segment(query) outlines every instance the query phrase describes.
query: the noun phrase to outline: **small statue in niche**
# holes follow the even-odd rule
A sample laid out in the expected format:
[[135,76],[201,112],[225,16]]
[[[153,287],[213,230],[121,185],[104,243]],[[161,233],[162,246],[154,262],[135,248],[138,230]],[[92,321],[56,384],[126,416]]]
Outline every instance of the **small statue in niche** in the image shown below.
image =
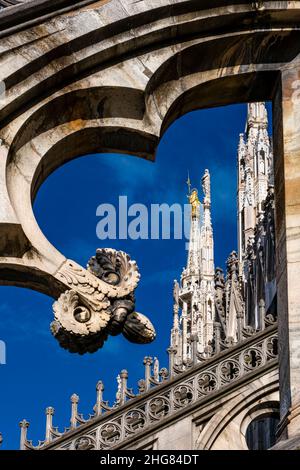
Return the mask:
[[173,296],[174,304],[177,305],[179,304],[179,284],[177,280],[174,280],[173,292]]
[[211,192],[210,181],[210,174],[208,169],[206,169],[202,178],[202,186],[204,195],[207,200],[210,201]]
[[265,174],[265,164],[264,159],[261,155],[260,157],[259,168],[260,174]]

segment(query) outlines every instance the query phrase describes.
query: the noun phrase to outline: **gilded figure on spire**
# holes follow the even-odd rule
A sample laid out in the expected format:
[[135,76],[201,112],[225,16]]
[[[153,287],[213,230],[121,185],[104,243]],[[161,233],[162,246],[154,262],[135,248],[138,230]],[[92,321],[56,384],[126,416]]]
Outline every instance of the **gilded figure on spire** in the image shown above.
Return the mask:
[[189,201],[192,207],[192,217],[196,217],[198,212],[198,207],[200,206],[200,202],[198,196],[198,191],[195,189],[193,189],[189,196]]

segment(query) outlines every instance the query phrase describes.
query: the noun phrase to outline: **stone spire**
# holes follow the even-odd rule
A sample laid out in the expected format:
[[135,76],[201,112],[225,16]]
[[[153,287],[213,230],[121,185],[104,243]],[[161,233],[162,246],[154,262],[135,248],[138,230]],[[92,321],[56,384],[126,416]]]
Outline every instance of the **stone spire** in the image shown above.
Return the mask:
[[248,112],[245,130],[245,134],[240,134],[240,138],[238,148],[238,232],[239,236],[238,240],[239,246],[238,251],[240,267],[240,274],[242,271],[242,266],[248,244],[253,239],[255,227],[259,216],[263,210],[263,205],[267,195],[269,185],[273,180],[273,165],[272,146],[268,132],[268,119],[267,110],[264,102],[248,104]]
[[[189,248],[186,267],[182,272],[180,283],[175,281],[174,288],[173,327],[171,331],[170,358],[170,374],[177,373],[240,341],[256,330],[264,328],[267,308],[274,317],[274,295],[276,291],[273,280],[274,276],[265,259],[274,253],[273,220],[271,204],[272,198],[267,195],[273,183],[273,163],[272,146],[268,133],[268,118],[265,103],[249,103],[245,133],[240,134],[238,148],[238,253],[234,250],[228,258],[226,280],[221,269],[214,266],[214,242],[211,215],[211,188],[209,171],[205,170],[201,182],[203,193],[203,200],[196,189],[191,190],[191,182],[188,176],[189,200],[191,208],[191,222]],[[256,242],[255,255],[252,260],[249,248],[253,247]]]
[[263,310],[270,311],[273,316],[275,311],[275,277],[268,267],[267,259],[273,258],[274,248],[274,241],[272,237],[273,216],[272,210],[268,210],[268,201],[274,184],[272,143],[268,131],[268,119],[267,110],[264,102],[248,104],[248,112],[245,130],[245,134],[240,137],[238,148],[238,245],[239,275],[245,303],[245,323],[256,329],[264,329],[264,317]]
[[211,219],[211,202],[210,179],[209,171],[205,170],[202,180],[202,187],[204,196],[202,205],[200,201],[197,188],[190,191],[188,196],[191,209],[191,222],[189,248],[186,267],[182,272],[180,284],[175,281],[173,294],[174,302],[173,327],[171,333],[171,351],[176,350],[174,361],[175,367],[183,369],[208,355],[213,338],[213,328],[215,307],[214,306],[214,252],[213,235]]
[[211,199],[210,176],[208,169],[206,169],[202,179],[202,186],[204,195],[203,212],[203,221],[201,227],[201,272],[200,293],[202,297],[202,310],[204,314],[204,343],[203,341],[204,351],[209,346],[213,338],[213,326],[215,314],[215,307],[214,303],[215,299],[215,293],[214,278],[215,274],[214,259],[214,245],[213,232],[211,218]]
[[263,128],[267,129],[268,123],[268,117],[266,107],[264,102],[257,102],[253,103],[248,103],[248,107],[246,127],[245,132],[248,133],[252,127],[257,128]]
[[203,222],[201,228],[201,264],[202,272],[203,276],[211,278],[211,276],[214,276],[214,249],[213,232],[211,220],[211,200],[210,179],[210,175],[208,170],[206,169],[203,177],[202,178],[202,186],[204,195],[203,212]]
[[193,189],[189,195],[189,200],[191,207],[191,221],[190,232],[189,247],[187,267],[186,271],[188,275],[199,274],[200,266],[200,202],[198,197],[198,193],[197,189]]
[[173,326],[171,332],[171,341],[170,343],[172,348],[178,352],[178,356],[181,355],[182,349],[182,338],[180,326],[179,313],[179,298],[180,288],[179,284],[177,280],[174,280],[173,293]]

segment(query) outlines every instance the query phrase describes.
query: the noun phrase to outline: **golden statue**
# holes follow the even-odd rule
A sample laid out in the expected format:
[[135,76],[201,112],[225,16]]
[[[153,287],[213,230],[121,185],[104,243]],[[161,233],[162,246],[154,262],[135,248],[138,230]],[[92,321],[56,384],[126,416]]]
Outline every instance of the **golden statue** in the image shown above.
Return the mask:
[[195,189],[193,189],[189,196],[189,201],[192,207],[192,217],[193,217],[197,216],[198,210],[199,205],[200,207],[200,202],[198,196],[198,191]]

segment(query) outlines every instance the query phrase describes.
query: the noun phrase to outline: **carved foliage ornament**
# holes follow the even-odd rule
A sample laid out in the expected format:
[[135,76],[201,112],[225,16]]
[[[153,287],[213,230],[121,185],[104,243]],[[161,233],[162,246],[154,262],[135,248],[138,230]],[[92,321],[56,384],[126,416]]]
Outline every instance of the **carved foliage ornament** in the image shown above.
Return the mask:
[[119,424],[113,422],[109,422],[107,423],[101,427],[100,434],[100,439],[102,443],[106,446],[110,446],[117,443],[119,440],[120,442],[122,432]]
[[159,396],[149,401],[149,413],[152,419],[160,419],[170,413],[170,403],[168,399],[163,396]]
[[95,256],[90,259],[86,270],[74,262],[67,260],[56,275],[58,280],[69,287],[53,305],[54,319],[51,325],[51,331],[62,347],[72,352],[83,354],[87,352],[93,352],[102,347],[108,335],[116,335],[122,333],[130,341],[136,343],[150,343],[155,337],[155,330],[149,319],[140,313],[135,312],[134,291],[138,284],[140,277],[136,263],[125,253],[111,249],[98,249]]
[[199,389],[202,394],[207,394],[211,392],[216,390],[218,387],[218,382],[217,378],[213,373],[209,372],[206,372],[199,375],[198,380]]
[[95,443],[94,439],[90,436],[81,436],[75,441],[74,446],[75,450],[94,450],[96,446]]
[[194,397],[193,389],[192,385],[185,384],[177,386],[174,390],[174,404],[180,407],[185,406],[192,402]]
[[147,419],[145,414],[142,410],[136,409],[135,409],[128,411],[124,418],[126,427],[129,431],[134,432],[140,429],[141,429],[145,426]]

